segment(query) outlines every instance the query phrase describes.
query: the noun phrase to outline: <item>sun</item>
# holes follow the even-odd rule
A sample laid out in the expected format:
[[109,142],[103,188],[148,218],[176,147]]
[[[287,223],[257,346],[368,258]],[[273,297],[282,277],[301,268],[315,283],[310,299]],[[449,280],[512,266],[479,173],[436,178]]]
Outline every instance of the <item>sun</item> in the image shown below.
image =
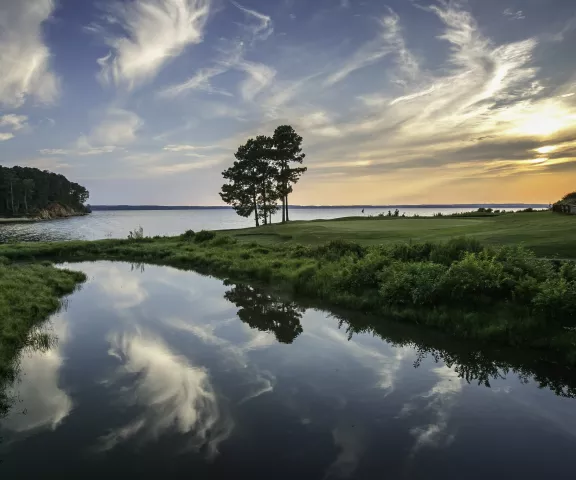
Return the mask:
[[553,152],[557,150],[558,148],[558,146],[550,145],[549,146],[545,146],[535,149],[534,151],[538,152],[537,153],[545,155]]
[[[570,126],[576,126],[576,115],[570,114],[564,109],[556,105],[549,105],[536,112],[531,113],[519,119],[515,129],[517,133],[524,135],[544,137],[550,136]],[[549,151],[539,152],[541,153],[549,153]]]

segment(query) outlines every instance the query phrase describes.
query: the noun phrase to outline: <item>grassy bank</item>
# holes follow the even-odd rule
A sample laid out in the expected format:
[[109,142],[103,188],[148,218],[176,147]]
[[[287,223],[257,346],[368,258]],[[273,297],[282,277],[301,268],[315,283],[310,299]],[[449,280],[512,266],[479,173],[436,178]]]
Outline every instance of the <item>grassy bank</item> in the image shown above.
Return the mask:
[[253,241],[268,245],[280,243],[318,245],[337,238],[366,245],[386,244],[400,242],[445,241],[453,237],[465,236],[477,239],[486,245],[515,245],[522,244],[540,256],[566,258],[576,258],[576,216],[562,215],[549,212],[538,212],[534,213],[511,213],[493,216],[484,215],[471,217],[409,218],[396,218],[392,217],[374,218],[353,217],[335,220],[291,222],[287,224],[228,231],[223,233],[231,235],[242,241]]
[[0,254],[15,260],[30,260],[43,258],[72,261],[106,259],[154,263],[192,269],[226,278],[270,284],[290,292],[323,301],[333,305],[381,315],[440,329],[457,337],[474,339],[494,343],[552,350],[559,352],[570,362],[576,362],[576,264],[540,260],[528,250],[517,246],[485,247],[473,239],[458,239],[443,243],[395,243],[367,246],[345,241],[333,241],[325,245],[309,246],[280,243],[268,246],[257,243],[239,241],[233,237],[204,232],[195,235],[191,233],[179,237],[129,240],[106,240],[91,242],[32,243],[0,246]]
[[62,296],[71,293],[79,283],[86,279],[83,273],[58,269],[50,265],[9,265],[4,259],[0,258],[0,296],[0,418],[8,407],[8,400],[5,396],[5,385],[14,381],[16,369],[15,363],[21,350],[30,345],[35,346],[46,341],[44,337],[32,334],[33,329],[49,316],[60,308]]

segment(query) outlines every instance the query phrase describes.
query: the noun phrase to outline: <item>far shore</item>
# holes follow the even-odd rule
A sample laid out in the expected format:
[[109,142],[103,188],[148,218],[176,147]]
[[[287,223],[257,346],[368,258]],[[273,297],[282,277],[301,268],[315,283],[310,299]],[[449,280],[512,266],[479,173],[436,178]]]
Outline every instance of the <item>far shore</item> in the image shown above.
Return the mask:
[[29,223],[41,221],[43,219],[35,218],[24,217],[6,218],[1,218],[0,216],[0,224],[21,223]]

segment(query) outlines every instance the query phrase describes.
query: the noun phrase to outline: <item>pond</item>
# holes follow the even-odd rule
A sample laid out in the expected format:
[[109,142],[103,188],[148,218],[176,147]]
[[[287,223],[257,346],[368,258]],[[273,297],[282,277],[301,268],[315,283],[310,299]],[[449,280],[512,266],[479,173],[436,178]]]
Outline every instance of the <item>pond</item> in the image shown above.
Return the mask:
[[495,360],[441,336],[424,331],[415,336],[402,326],[381,324],[378,335],[360,332],[366,319],[332,315],[249,287],[166,267],[99,262],[70,265],[88,274],[89,282],[68,298],[65,308],[42,327],[56,340],[48,351],[28,351],[22,356],[19,378],[10,391],[13,407],[0,424],[0,475],[4,478],[84,477],[128,473],[132,476],[157,474],[169,478],[331,479],[438,478],[450,479],[573,478],[576,425],[575,380],[570,372],[538,369],[538,362]]

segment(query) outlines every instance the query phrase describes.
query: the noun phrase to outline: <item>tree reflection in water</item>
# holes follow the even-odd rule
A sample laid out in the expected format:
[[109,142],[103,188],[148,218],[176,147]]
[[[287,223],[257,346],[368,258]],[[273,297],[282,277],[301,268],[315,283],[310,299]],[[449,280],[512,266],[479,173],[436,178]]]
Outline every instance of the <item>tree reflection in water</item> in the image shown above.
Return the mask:
[[[429,329],[374,317],[353,314],[344,316],[332,314],[339,321],[339,327],[345,329],[350,339],[356,334],[368,334],[377,336],[394,346],[415,348],[417,355],[413,366],[418,369],[426,358],[431,358],[438,363],[442,362],[468,383],[475,383],[491,388],[491,382],[514,374],[524,383],[536,382],[540,388],[548,388],[560,397],[576,398],[576,377],[570,368],[562,367],[555,363],[553,358],[544,358],[545,352],[516,350],[511,348],[501,348],[457,340]],[[289,344],[304,331],[300,321],[305,310],[301,303],[287,301],[256,287],[244,285],[233,285],[231,290],[225,292],[225,298],[239,307],[238,315],[240,319],[251,327],[262,331],[273,332],[280,342]],[[306,305],[306,307],[317,307],[317,305]]]
[[229,301],[235,304],[239,309],[237,313],[238,317],[249,326],[260,331],[273,333],[280,343],[291,344],[303,331],[300,321],[305,310],[296,303],[283,301],[263,291],[251,286],[239,284],[235,285],[225,293],[224,297]]

